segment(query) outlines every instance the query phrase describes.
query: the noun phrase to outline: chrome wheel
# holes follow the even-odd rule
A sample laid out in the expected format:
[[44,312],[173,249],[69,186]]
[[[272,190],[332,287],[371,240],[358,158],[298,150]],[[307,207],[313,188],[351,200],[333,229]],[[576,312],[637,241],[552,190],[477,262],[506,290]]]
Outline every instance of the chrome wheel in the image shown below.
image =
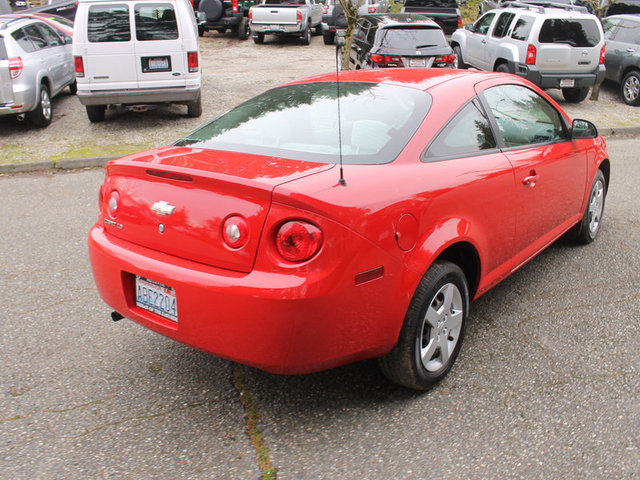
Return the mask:
[[622,89],[623,97],[626,103],[634,105],[639,100],[640,96],[640,77],[636,74],[628,74],[624,80]]
[[40,95],[40,103],[42,115],[47,121],[50,121],[52,117],[52,110],[51,101],[48,90],[45,88],[41,88]]
[[595,236],[599,228],[604,207],[604,184],[599,178],[593,187],[590,198],[588,208],[588,227],[592,236]]
[[423,367],[430,372],[436,372],[444,367],[454,351],[459,339],[464,315],[464,306],[462,296],[457,286],[452,283],[446,283],[435,295],[428,308],[423,321],[420,350],[420,356]]

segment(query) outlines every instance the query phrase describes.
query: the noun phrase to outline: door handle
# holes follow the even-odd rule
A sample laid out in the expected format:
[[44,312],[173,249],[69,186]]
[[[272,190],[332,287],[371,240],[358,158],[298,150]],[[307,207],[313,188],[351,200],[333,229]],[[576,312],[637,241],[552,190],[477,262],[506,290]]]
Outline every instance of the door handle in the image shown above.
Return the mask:
[[534,187],[539,179],[539,175],[534,171],[531,171],[529,175],[523,178],[522,181],[523,185],[531,187]]
[[635,52],[635,49],[634,48],[628,48],[625,50],[629,53],[631,53]]

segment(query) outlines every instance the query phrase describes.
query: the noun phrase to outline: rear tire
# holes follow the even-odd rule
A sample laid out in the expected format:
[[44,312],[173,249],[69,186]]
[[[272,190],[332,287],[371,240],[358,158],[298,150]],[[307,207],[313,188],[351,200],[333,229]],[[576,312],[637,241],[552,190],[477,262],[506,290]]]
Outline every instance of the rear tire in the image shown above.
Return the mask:
[[510,73],[510,71],[507,63],[502,63],[498,65],[495,70],[497,72],[506,73]]
[[456,65],[454,65],[455,68],[460,69],[465,69],[468,67],[467,66],[464,62],[462,54],[460,47],[456,45],[453,49],[454,55],[456,59]]
[[69,90],[72,95],[75,95],[77,92],[77,83],[75,80],[73,83],[69,84]]
[[459,267],[451,262],[437,261],[429,269],[420,282],[409,306],[397,343],[389,353],[378,360],[379,366],[384,375],[393,382],[415,390],[427,390],[436,384],[448,373],[456,359],[461,347],[464,334],[464,329],[469,309],[469,293],[465,275]]
[[311,30],[309,25],[307,23],[307,25],[300,38],[300,43],[303,45],[309,45],[311,41]]
[[187,112],[188,116],[194,118],[202,116],[202,112],[201,95],[198,95],[198,98],[194,101],[187,104]]
[[237,34],[239,39],[241,40],[245,40],[249,38],[250,34],[250,29],[249,22],[247,17],[243,17],[239,24]]
[[587,96],[589,92],[589,87],[575,87],[571,88],[563,88],[562,91],[564,99],[569,103],[578,103],[584,100]]
[[87,105],[86,108],[87,115],[91,123],[98,123],[104,121],[105,117],[106,106],[102,105]]
[[621,95],[625,103],[632,106],[636,106],[640,105],[640,72],[636,71],[631,71],[625,75],[622,81],[621,86]]
[[52,120],[52,107],[49,89],[46,84],[41,84],[38,96],[39,100],[37,106],[29,115],[31,123],[36,126],[42,128],[48,126]]
[[322,25],[320,22],[315,28],[315,34],[318,35],[322,35],[323,33]]
[[264,43],[265,34],[261,32],[257,32],[259,33],[254,34],[253,39],[255,44],[259,44],[260,45]]
[[335,32],[325,32],[327,33],[323,33],[323,41],[325,45],[330,45],[334,44],[335,40]]

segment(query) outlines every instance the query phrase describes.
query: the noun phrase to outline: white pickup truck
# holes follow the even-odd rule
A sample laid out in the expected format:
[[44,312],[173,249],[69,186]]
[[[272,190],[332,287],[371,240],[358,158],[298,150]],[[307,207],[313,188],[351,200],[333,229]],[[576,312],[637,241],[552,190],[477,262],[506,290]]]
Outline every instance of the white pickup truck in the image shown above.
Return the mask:
[[255,44],[262,44],[266,34],[282,35],[294,35],[299,36],[302,44],[309,45],[311,38],[311,29],[315,27],[316,33],[322,34],[322,4],[320,0],[263,0],[261,4],[252,7],[249,13],[250,27]]

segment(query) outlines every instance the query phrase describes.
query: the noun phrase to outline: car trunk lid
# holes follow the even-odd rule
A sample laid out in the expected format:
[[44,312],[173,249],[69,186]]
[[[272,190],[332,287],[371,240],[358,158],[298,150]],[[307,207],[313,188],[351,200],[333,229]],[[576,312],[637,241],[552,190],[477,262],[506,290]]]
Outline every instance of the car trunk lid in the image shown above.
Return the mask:
[[[118,238],[164,253],[204,264],[245,273],[252,269],[264,223],[271,204],[272,191],[277,185],[329,169],[332,165],[201,149],[165,147],[114,161],[107,165],[107,176],[102,191],[105,229]],[[227,246],[222,239],[222,227],[225,220],[235,214],[245,218],[249,233],[247,242],[242,248],[234,249]],[[108,203],[114,190],[118,198],[118,208],[115,214],[109,214]]]

